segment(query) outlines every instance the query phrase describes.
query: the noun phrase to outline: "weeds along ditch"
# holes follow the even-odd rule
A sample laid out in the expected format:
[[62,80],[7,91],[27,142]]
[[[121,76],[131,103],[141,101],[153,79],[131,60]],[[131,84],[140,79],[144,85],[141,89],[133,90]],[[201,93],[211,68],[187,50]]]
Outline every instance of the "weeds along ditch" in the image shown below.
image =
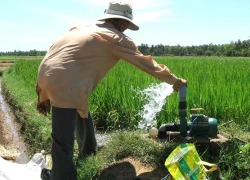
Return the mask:
[[[201,107],[205,109],[204,114],[210,117],[214,117],[219,120],[219,125],[232,121],[243,133],[242,137],[249,142],[250,136],[245,137],[244,132],[250,132],[250,97],[250,83],[248,83],[250,75],[250,58],[199,57],[154,57],[157,62],[167,65],[172,72],[178,76],[188,80],[187,100],[188,106],[188,113],[191,108]],[[120,61],[97,87],[89,98],[89,102],[92,115],[96,125],[108,130],[127,129],[134,130],[141,118],[139,114],[143,106],[147,101],[140,92],[144,89],[153,84],[161,83],[160,81],[141,71],[126,62]],[[10,67],[3,75],[3,90],[10,103],[14,108],[19,120],[23,125],[22,130],[26,140],[30,146],[31,152],[36,152],[42,149],[50,150],[50,145],[51,139],[50,135],[51,131],[51,125],[50,116],[46,117],[39,115],[36,111],[37,96],[35,90],[37,72],[41,59],[31,60],[25,60],[25,58],[16,60],[15,64]],[[244,171],[247,165],[239,167],[243,164],[250,164],[250,160],[240,153],[241,144],[235,150],[233,155],[227,148],[222,152],[220,160],[216,160],[224,168],[219,172],[225,177],[235,177],[234,175],[238,173],[240,168]],[[164,123],[169,123],[178,121],[178,93],[172,93],[168,98],[162,110],[157,116],[157,122],[158,126]],[[238,153],[238,159],[233,158]],[[240,165],[235,165],[235,161]],[[237,173],[233,171],[237,169]],[[244,175],[243,177],[249,177]]]

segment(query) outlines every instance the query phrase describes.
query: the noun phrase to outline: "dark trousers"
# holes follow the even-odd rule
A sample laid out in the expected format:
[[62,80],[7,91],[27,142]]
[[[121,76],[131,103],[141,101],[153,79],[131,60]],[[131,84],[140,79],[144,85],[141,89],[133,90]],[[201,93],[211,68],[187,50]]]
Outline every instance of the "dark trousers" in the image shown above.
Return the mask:
[[92,119],[89,112],[88,118],[84,119],[81,118],[76,109],[60,108],[52,107],[52,137],[53,141],[52,146],[52,162],[53,162],[51,174],[51,180],[77,180],[77,174],[75,165],[73,161],[74,134],[76,134],[77,144],[78,142],[79,157],[85,157],[91,154],[96,153],[97,146],[93,124]]

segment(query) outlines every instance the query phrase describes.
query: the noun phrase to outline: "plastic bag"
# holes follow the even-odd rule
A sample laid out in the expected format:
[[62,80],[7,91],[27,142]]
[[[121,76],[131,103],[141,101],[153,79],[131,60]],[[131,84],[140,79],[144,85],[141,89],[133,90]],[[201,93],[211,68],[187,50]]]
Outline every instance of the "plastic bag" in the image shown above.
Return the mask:
[[[185,143],[187,144],[182,144],[177,147],[168,157],[165,162],[165,165],[169,172],[172,176],[174,179],[183,180],[202,180],[206,179],[207,173],[207,172],[211,172],[218,169],[216,164],[212,164],[201,160],[198,154],[194,145],[189,143]],[[206,169],[205,166],[209,166],[210,168],[211,169]]]
[[42,169],[45,168],[45,160],[42,154],[40,153],[36,153],[30,161],[26,164],[19,164],[8,161],[0,157],[0,180],[41,180],[40,176],[41,172]]

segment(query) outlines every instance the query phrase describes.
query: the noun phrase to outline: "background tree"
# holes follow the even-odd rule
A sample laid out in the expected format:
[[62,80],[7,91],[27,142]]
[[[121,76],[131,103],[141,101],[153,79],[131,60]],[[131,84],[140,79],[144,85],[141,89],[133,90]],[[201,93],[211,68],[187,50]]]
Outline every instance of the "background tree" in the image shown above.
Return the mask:
[[[138,48],[144,55],[161,56],[227,56],[232,57],[230,56],[243,57],[250,57],[250,39],[246,40],[238,40],[234,42],[232,41],[228,44],[215,45],[215,44],[207,44],[196,46],[185,46],[177,45],[173,46],[160,44],[156,45],[152,45],[150,46],[147,44],[142,44],[138,46]],[[46,51],[41,51],[34,49],[33,50],[27,51],[22,51],[18,50],[3,52],[0,51],[0,56],[44,56],[46,53]]]

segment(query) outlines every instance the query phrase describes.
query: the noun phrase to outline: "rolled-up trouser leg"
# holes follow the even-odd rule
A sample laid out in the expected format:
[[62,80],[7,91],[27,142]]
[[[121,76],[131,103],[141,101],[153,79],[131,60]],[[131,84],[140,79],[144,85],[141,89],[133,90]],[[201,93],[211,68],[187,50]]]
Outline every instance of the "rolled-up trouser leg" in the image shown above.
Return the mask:
[[53,107],[52,108],[52,136],[53,140],[52,147],[52,162],[53,162],[51,174],[51,180],[76,180],[77,176],[77,174],[75,166],[73,162],[73,155],[74,139],[75,121],[77,113],[76,109],[59,108]]
[[82,158],[92,154],[95,154],[97,150],[97,144],[95,134],[95,132],[92,120],[90,113],[88,114],[88,118],[85,119],[81,118],[79,114],[77,115],[76,122],[76,137],[78,145],[79,153],[79,157]]

